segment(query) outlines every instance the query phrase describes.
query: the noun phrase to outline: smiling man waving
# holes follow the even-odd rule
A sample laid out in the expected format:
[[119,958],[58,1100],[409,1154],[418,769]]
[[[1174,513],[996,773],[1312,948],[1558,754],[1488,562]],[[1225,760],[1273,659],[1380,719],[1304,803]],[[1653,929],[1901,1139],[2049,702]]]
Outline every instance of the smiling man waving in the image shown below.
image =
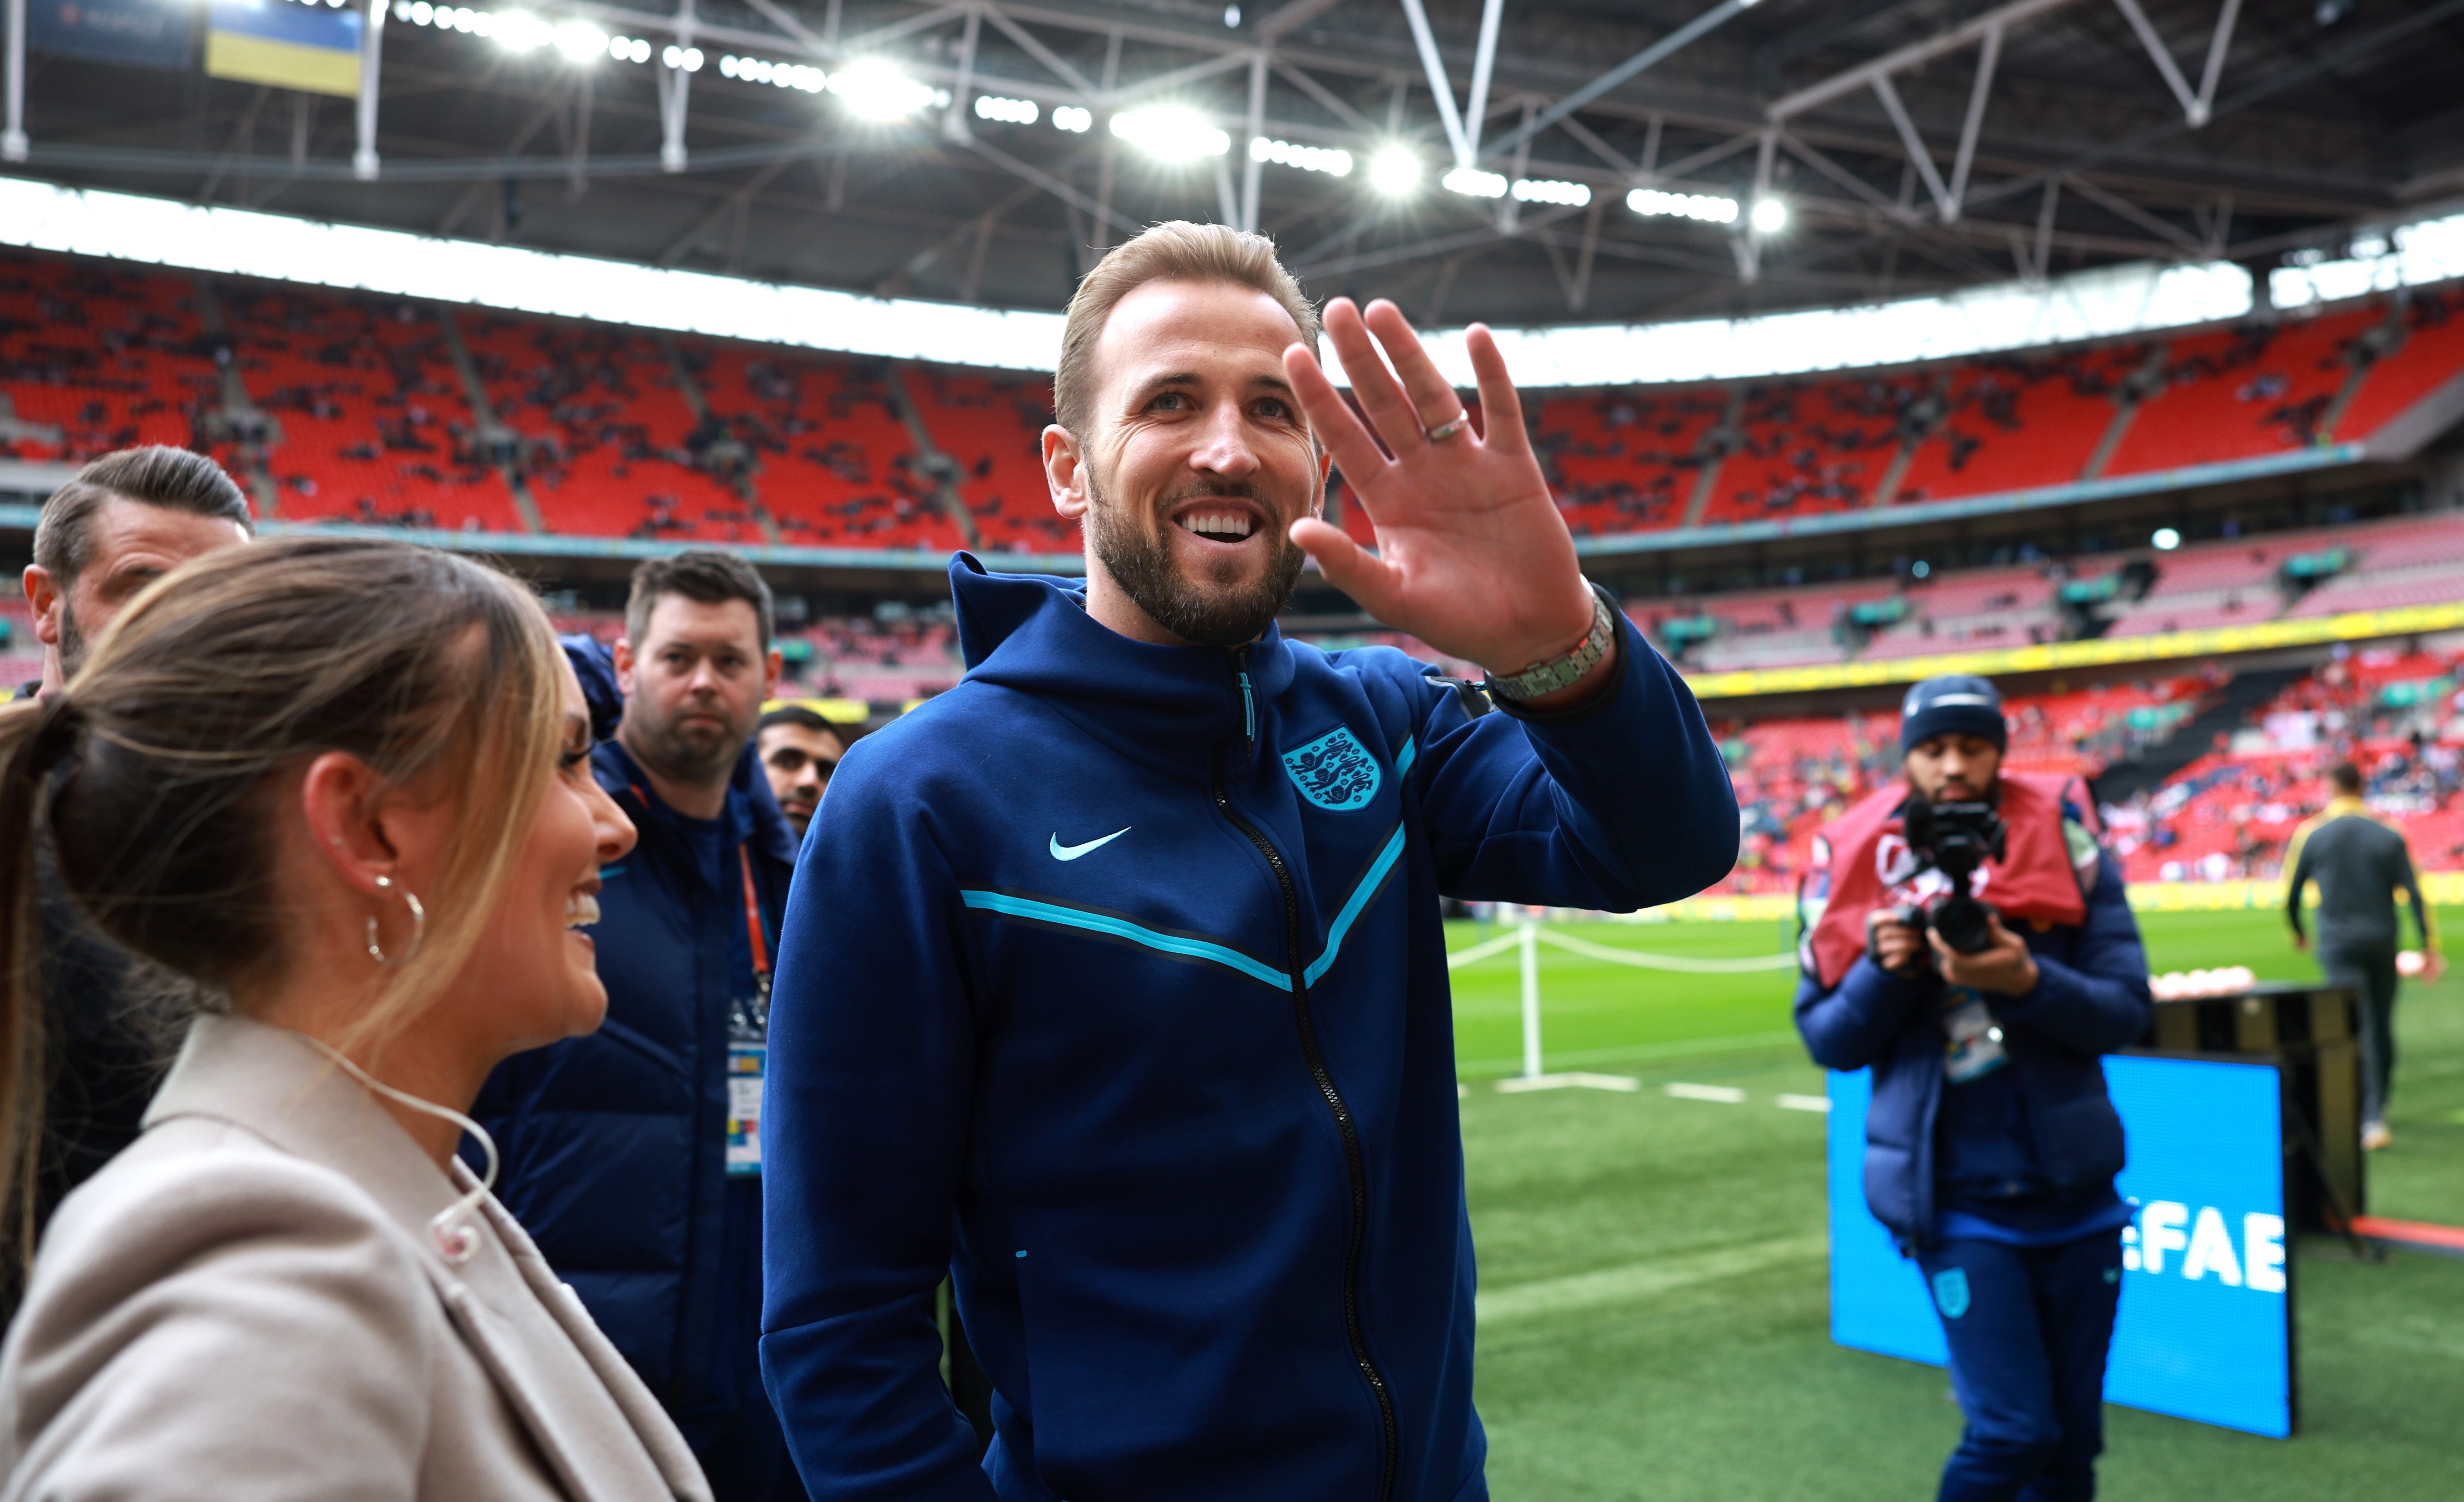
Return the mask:
[[[1625,910],[1688,895],[1728,872],[1739,832],[1733,794],[1697,705],[1676,674],[1582,577],[1493,342],[1473,329],[1485,438],[1392,304],[1333,302],[1326,321],[1375,438],[1315,364],[1319,320],[1262,237],[1172,223],[1112,251],[1071,301],[1044,450],[1055,506],[1086,530],[1086,584],[952,567],[967,679],[847,754],[790,895],[769,1045],[763,1374],[815,1496],[1099,1502],[1105,1498],[1484,1498],[1485,1440],[1472,1405],[1473,1285],[1439,895]],[[1274,625],[1305,554],[1380,620],[1492,673],[1485,699],[1387,648],[1334,653],[1285,640]],[[995,1440],[983,1460],[941,1386],[932,1293],[946,1272],[994,1391]],[[1374,556],[1319,519],[1330,455],[1376,526]]]

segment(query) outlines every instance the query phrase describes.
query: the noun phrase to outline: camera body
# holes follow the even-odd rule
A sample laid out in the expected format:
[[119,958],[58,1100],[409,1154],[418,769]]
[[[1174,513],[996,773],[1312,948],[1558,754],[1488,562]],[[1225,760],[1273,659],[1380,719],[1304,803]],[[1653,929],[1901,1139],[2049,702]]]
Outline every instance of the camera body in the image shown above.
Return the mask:
[[1951,891],[1929,908],[1911,906],[1903,910],[1901,920],[1921,931],[1930,927],[1951,950],[1963,954],[1976,954],[1991,946],[1991,922],[1995,911],[1972,895],[1973,875],[1986,860],[2004,857],[2008,828],[1991,805],[1981,801],[1932,803],[1914,795],[1903,811],[1904,837],[1915,865],[1912,874],[1936,869],[1950,882]]

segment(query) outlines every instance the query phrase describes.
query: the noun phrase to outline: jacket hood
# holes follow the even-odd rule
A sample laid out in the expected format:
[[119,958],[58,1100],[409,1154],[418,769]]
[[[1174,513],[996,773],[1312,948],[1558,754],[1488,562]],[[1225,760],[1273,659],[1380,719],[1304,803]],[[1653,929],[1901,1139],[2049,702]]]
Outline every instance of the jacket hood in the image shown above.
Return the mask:
[[[959,552],[949,570],[967,679],[1010,689],[1052,702],[1106,740],[1152,762],[1159,754],[1176,764],[1248,729],[1232,652],[1221,648],[1158,646],[1130,639],[1094,621],[1087,611],[1085,581],[1048,576],[990,574],[974,556]],[[1292,650],[1272,622],[1244,651],[1253,693],[1262,708],[1292,684]]]

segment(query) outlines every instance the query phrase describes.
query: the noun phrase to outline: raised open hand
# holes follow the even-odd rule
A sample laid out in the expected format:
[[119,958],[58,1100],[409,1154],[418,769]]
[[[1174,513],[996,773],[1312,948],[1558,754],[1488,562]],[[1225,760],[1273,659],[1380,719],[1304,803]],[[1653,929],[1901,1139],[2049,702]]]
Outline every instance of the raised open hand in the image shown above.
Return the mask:
[[1516,394],[1488,329],[1476,323],[1466,333],[1485,419],[1485,435],[1474,433],[1458,394],[1438,369],[1397,305],[1379,298],[1363,311],[1337,298],[1325,307],[1324,324],[1377,438],[1337,393],[1310,351],[1296,342],[1284,353],[1286,370],[1309,417],[1369,516],[1378,543],[1373,555],[1333,525],[1312,519],[1294,522],[1290,536],[1316,560],[1324,576],[1384,624],[1503,676],[1563,655],[1581,643],[1593,620],[1593,604],[1572,541],[1529,442]]

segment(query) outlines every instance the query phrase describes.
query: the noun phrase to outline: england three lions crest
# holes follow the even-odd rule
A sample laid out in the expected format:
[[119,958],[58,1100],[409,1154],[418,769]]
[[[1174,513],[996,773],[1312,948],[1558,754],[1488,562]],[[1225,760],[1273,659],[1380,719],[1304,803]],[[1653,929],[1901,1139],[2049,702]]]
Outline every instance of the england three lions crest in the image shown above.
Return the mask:
[[1332,811],[1355,810],[1371,802],[1381,784],[1382,774],[1377,761],[1348,729],[1340,728],[1283,756],[1284,764],[1300,793],[1314,806]]

